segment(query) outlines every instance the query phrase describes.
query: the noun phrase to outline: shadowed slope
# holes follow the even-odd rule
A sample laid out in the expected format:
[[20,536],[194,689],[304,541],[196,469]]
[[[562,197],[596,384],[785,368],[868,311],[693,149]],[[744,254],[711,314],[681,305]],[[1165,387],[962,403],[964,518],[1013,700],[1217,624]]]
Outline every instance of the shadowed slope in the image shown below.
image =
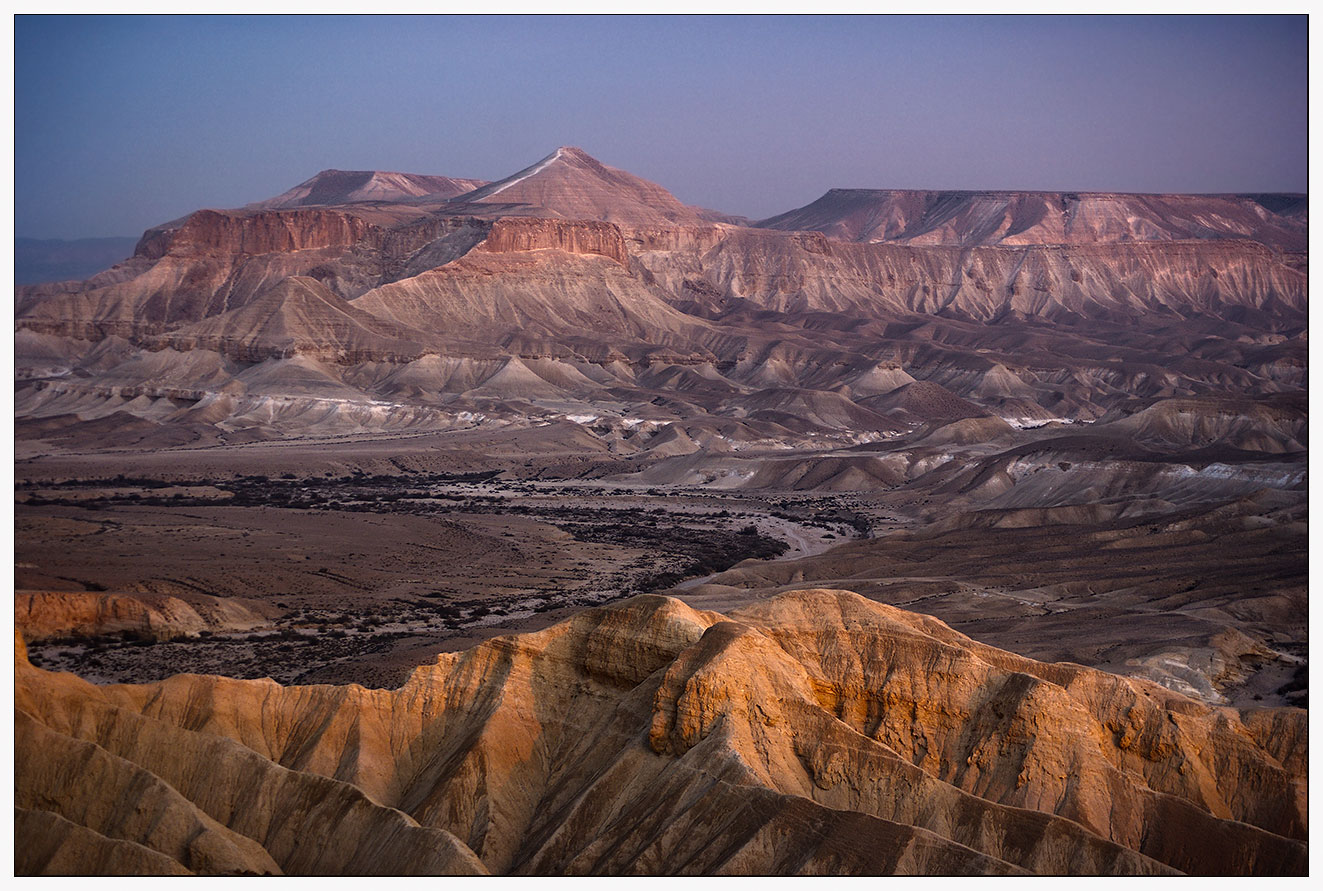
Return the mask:
[[394,356],[408,360],[422,354],[423,346],[407,338],[413,333],[375,317],[331,292],[324,284],[312,278],[292,275],[244,306],[185,327],[170,337],[170,343],[211,350],[252,361],[298,354],[342,362]]

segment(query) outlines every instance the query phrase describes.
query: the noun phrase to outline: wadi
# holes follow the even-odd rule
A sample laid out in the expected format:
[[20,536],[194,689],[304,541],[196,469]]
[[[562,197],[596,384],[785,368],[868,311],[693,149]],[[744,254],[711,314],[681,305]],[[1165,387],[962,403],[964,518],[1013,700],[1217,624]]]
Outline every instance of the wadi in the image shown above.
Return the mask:
[[564,146],[497,182],[385,171],[324,171],[279,195],[238,209],[203,209],[145,231],[130,257],[87,279],[17,286],[15,297],[15,849],[18,874],[876,874],[1293,875],[1307,874],[1307,196],[1296,194],[1221,195],[832,189],[812,203],[760,221],[684,204],[663,187]]

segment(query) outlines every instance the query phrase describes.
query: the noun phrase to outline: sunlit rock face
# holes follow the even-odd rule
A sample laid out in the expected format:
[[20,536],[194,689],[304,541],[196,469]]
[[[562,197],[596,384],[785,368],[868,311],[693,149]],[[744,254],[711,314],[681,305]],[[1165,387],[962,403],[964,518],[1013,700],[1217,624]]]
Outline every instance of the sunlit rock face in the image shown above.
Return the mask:
[[[935,620],[874,603],[848,592],[813,590],[788,593],[728,615],[693,610],[672,599],[646,595],[531,634],[500,638],[418,669],[400,690],[280,685],[185,675],[152,685],[97,687],[17,661],[17,787],[19,872],[37,872],[77,862],[94,871],[308,873],[901,873],[1274,874],[1305,869],[1305,720],[1301,710],[1217,710],[1157,686],[1071,665],[1041,663],[976,643]],[[54,826],[62,843],[38,842]]]

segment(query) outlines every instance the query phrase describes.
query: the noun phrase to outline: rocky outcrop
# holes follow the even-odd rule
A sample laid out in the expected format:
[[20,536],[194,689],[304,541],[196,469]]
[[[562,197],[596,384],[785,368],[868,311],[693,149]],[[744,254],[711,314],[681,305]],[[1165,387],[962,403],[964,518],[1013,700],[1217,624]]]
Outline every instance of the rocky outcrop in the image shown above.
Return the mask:
[[[1159,687],[1072,665],[1039,663],[976,643],[935,620],[874,603],[846,591],[796,591],[724,616],[651,595],[582,614],[542,632],[496,639],[418,669],[400,690],[278,686],[270,682],[179,676],[154,685],[98,687],[28,666],[20,645],[17,672],[19,807],[50,813],[116,844],[135,843],[194,871],[264,871],[258,844],[282,872],[394,872],[462,870],[513,873],[1128,873],[1300,874],[1306,870],[1305,713],[1291,709],[1245,712],[1212,708]],[[167,808],[207,831],[186,836],[142,832],[142,811]],[[179,848],[182,837],[215,838],[210,861]],[[83,781],[71,765],[93,757],[105,765],[97,781]],[[106,845],[66,832],[96,856]],[[126,868],[169,866],[141,856]]]
[[290,276],[237,309],[201,320],[159,340],[176,349],[212,351],[237,361],[255,362],[298,355],[345,364],[375,361],[410,361],[425,352],[421,343],[408,337],[414,332],[375,317],[335,294],[321,282],[305,276]]
[[253,213],[234,211],[201,210],[187,217],[180,225],[148,230],[137,246],[135,255],[157,260],[167,254],[258,254],[304,250],[351,245],[361,240],[372,225],[362,216],[347,211],[326,209],[306,210],[301,209]]
[[[502,343],[512,336],[539,337],[564,344],[590,337],[600,343],[604,337],[659,344],[684,343],[687,354],[708,325],[671,307],[660,293],[623,268],[618,261],[590,250],[575,254],[550,245],[563,238],[590,249],[596,242],[596,231],[537,226],[524,227],[517,224],[495,234],[506,243],[516,239],[531,247],[541,235],[547,237],[548,250],[475,250],[458,260],[403,281],[386,284],[351,302],[356,309],[433,338],[463,338],[477,342]],[[610,230],[604,230],[601,245],[610,248]]]
[[187,599],[163,594],[90,592],[24,592],[15,595],[15,624],[26,640],[34,642],[79,637],[93,637],[129,633],[141,639],[163,640],[194,635],[203,631],[245,631],[269,625],[281,611],[265,603],[237,598],[221,598],[200,594],[189,595]]

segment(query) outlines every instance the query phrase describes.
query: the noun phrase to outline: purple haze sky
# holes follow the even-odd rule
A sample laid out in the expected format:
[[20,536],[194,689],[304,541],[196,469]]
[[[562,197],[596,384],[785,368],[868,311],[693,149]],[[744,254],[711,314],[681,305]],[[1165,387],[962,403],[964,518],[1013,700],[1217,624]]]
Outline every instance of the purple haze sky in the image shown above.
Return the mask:
[[1307,28],[1305,16],[1160,18],[938,17],[802,18],[182,18],[18,16],[15,23],[16,235],[63,238],[134,234],[202,207],[233,207],[275,195],[326,168],[392,170],[498,180],[564,144],[577,145],[604,162],[658,182],[686,202],[759,218],[809,203],[831,187],[1209,192],[1305,191],[1307,178]]

